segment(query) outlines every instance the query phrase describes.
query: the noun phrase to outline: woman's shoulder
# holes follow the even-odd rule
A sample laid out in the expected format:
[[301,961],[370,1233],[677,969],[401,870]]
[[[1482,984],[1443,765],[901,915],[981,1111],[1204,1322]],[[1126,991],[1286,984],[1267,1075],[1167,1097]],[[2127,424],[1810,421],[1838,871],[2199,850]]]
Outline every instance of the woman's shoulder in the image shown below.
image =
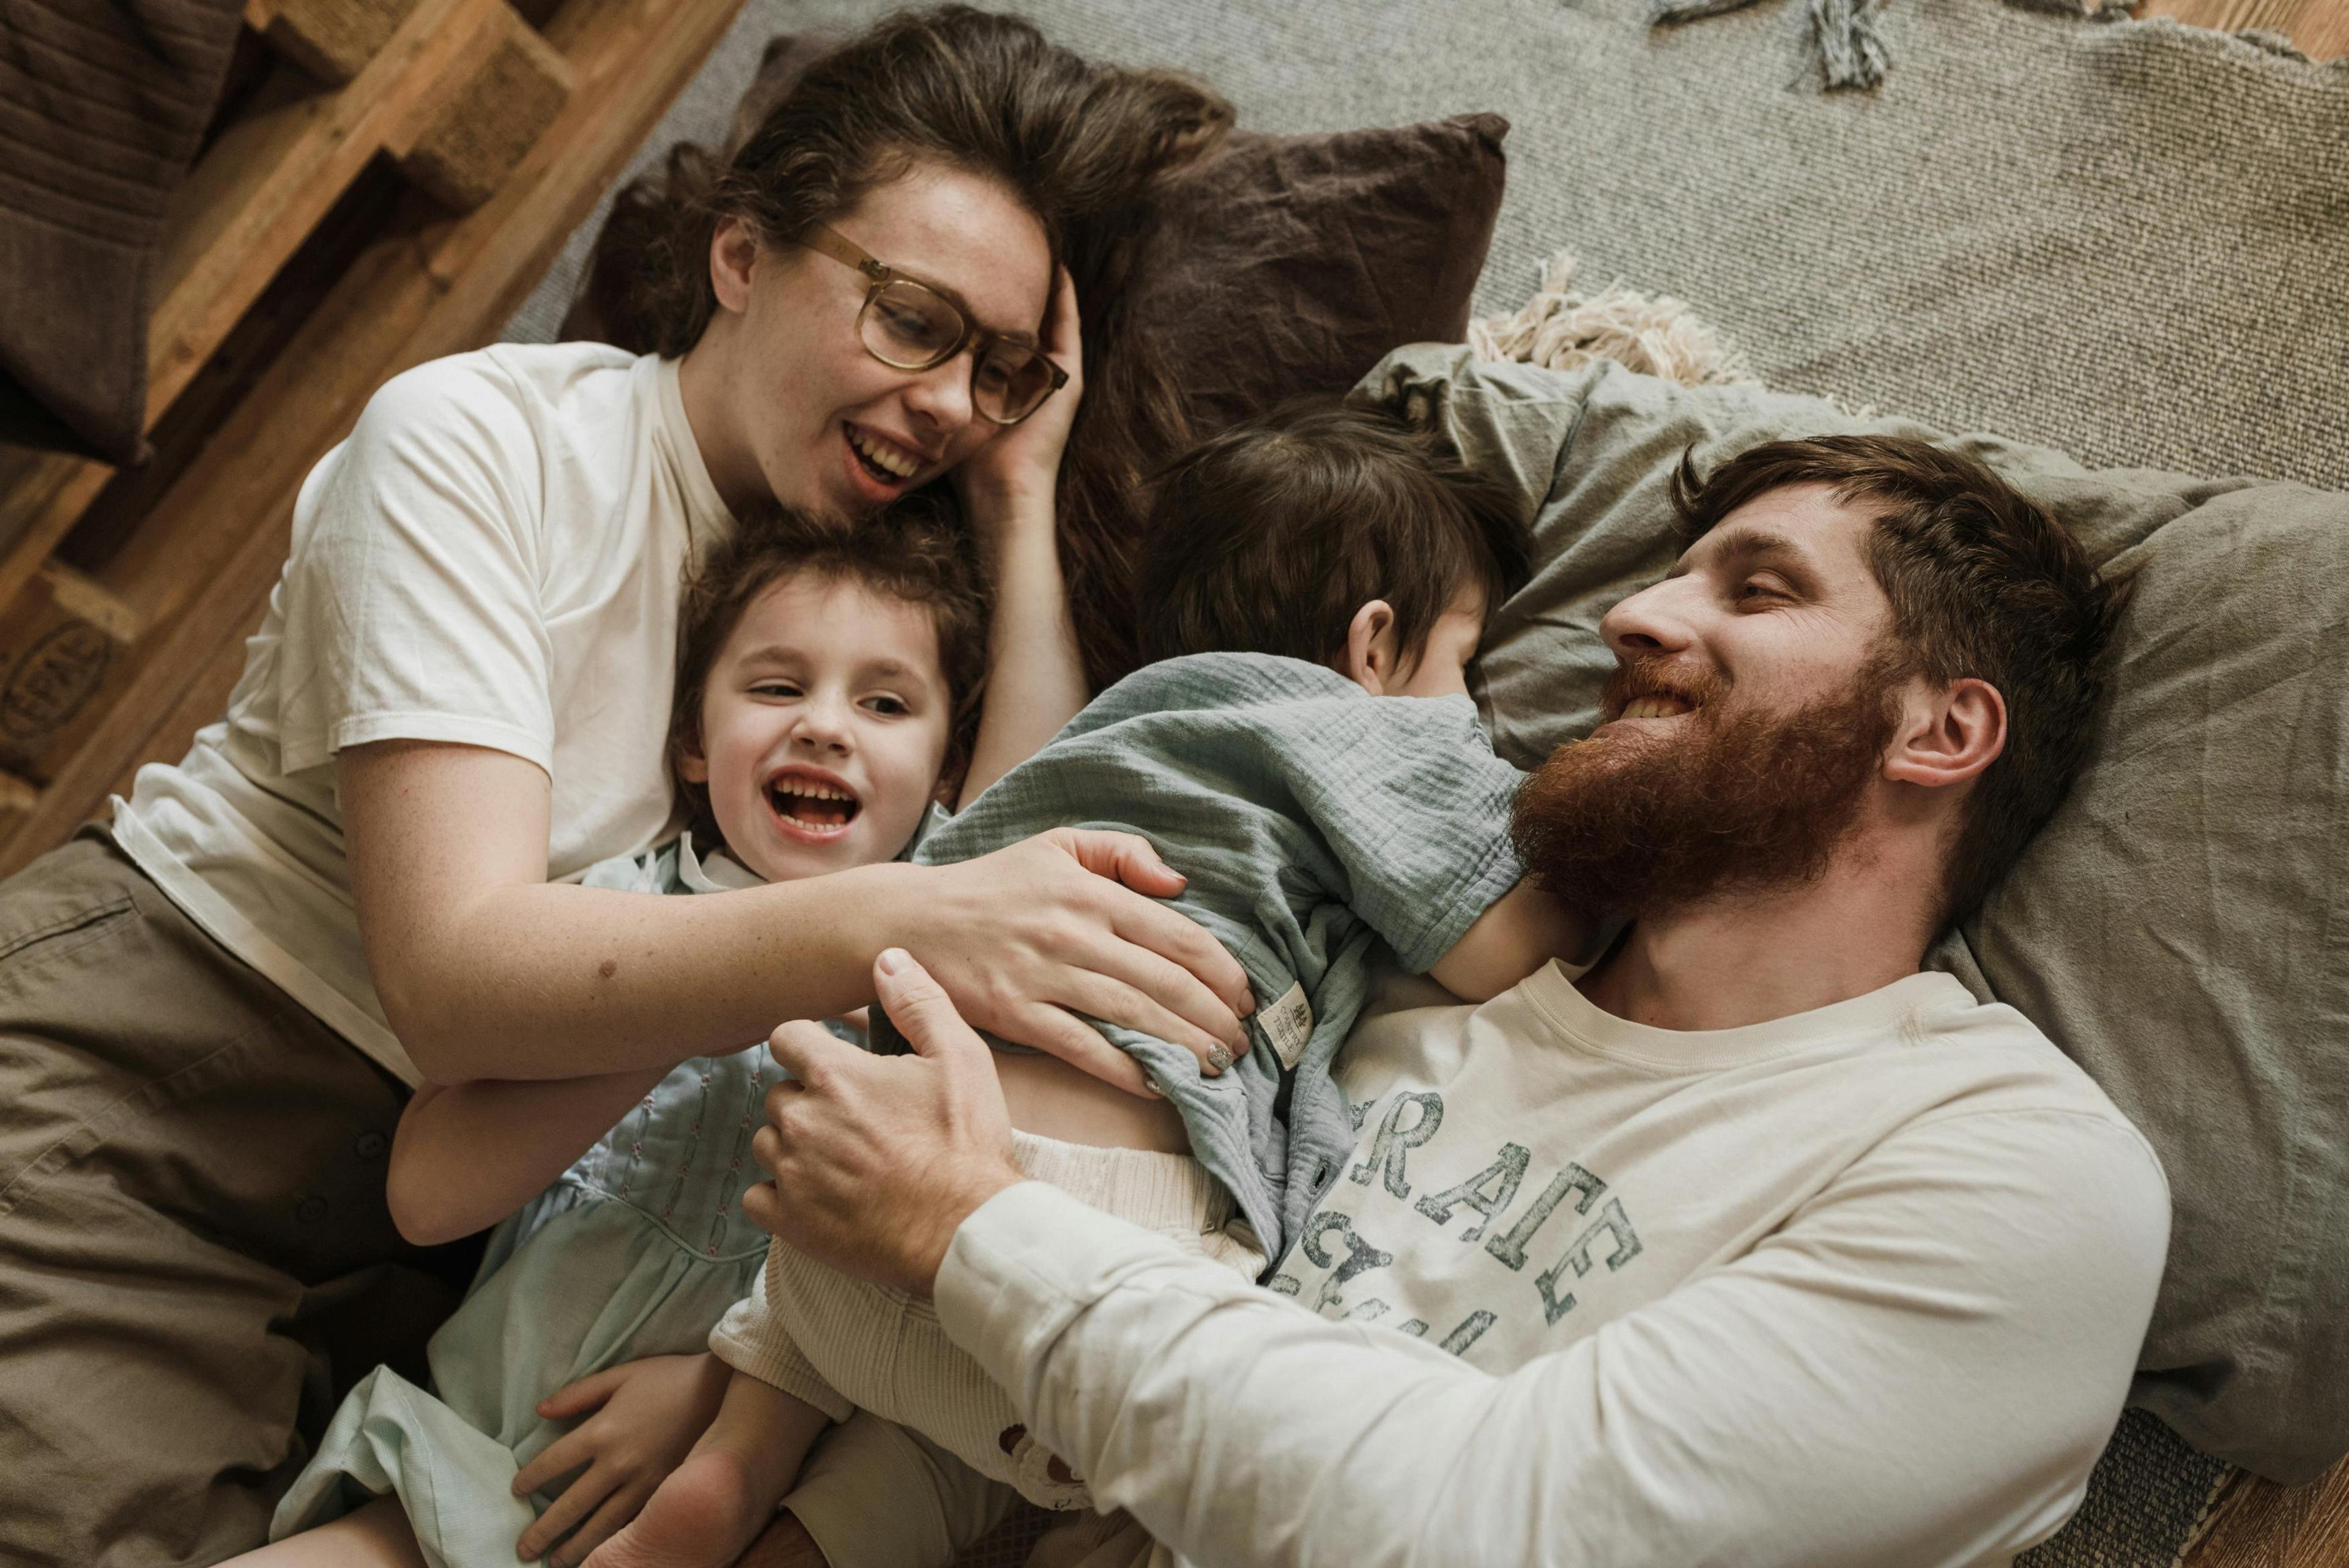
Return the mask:
[[392,377],[372,394],[349,438],[352,452],[375,459],[392,457],[428,466],[471,458],[494,467],[531,462],[551,444],[608,451],[616,432],[652,401],[649,376],[657,362],[600,343],[500,345],[426,361]]
[[370,527],[378,512],[406,498],[419,502],[418,516],[441,516],[452,498],[484,518],[534,519],[559,503],[562,514],[605,515],[662,421],[661,362],[599,343],[501,345],[428,361],[392,377],[374,392],[347,440],[315,470],[299,511],[305,514],[339,488]]
[[545,345],[502,344],[425,361],[390,378],[370,397],[361,426],[390,421],[403,427],[436,428],[474,421],[532,420],[582,403],[626,400],[641,358],[604,343],[580,342]]

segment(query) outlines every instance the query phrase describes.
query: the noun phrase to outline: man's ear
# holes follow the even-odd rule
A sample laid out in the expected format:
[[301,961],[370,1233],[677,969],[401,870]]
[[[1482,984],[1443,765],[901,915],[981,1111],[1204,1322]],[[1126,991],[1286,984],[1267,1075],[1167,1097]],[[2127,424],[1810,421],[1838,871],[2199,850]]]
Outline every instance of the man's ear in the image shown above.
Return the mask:
[[1382,599],[1371,600],[1360,607],[1350,624],[1346,649],[1339,671],[1374,696],[1384,696],[1398,679],[1395,618],[1391,606]]
[[711,282],[721,307],[739,314],[748,309],[752,276],[761,249],[755,233],[740,217],[721,217],[711,236],[709,258]]
[[2003,698],[1993,685],[1976,678],[1962,678],[1939,692],[1920,692],[1921,700],[1911,701],[1883,769],[1887,779],[1940,788],[1975,778],[2004,752],[2007,726]]

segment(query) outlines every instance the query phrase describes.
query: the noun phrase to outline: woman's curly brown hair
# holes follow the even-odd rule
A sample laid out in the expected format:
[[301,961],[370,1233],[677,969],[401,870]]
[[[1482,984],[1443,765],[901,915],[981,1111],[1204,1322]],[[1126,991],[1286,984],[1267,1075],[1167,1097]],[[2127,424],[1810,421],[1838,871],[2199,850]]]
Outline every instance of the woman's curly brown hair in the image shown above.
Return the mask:
[[1190,444],[1190,424],[1163,350],[1124,307],[1164,181],[1219,144],[1233,119],[1229,104],[1206,87],[1170,72],[1100,67],[1052,44],[1027,21],[951,5],[897,14],[805,66],[728,153],[680,145],[661,170],[622,191],[595,247],[584,296],[565,331],[673,358],[692,347],[716,309],[707,259],[719,219],[740,218],[770,243],[794,241],[849,210],[868,192],[921,164],[943,165],[997,181],[1037,217],[1076,288],[1083,327],[1085,393],[1062,464],[1060,497],[1063,564],[1089,679],[1100,686],[1133,667],[1131,560],[1146,476],[1164,457]]

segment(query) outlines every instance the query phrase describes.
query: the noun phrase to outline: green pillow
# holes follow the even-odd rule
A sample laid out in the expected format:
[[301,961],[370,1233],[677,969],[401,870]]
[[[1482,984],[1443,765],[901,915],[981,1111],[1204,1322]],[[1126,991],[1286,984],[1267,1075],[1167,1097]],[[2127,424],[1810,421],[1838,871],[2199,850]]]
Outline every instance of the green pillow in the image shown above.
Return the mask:
[[1937,439],[1976,452],[2064,522],[2097,561],[2140,572],[2090,762],[2066,802],[1980,910],[1941,939],[1930,961],[2028,1015],[2090,1073],[2157,1147],[2173,1191],[2169,1263],[2133,1397],[2204,1451],[2289,1483],[2315,1478],[2349,1447],[2349,496],[2246,480],[2203,481],[2148,471],[2088,471],[2060,453],[1986,436],[1945,437],[1904,421],[1855,417],[1820,400],[1743,388],[1684,388],[1604,364],[1571,373],[1477,361],[1461,346],[1417,345],[1392,353],[1355,391],[1441,424],[1470,461],[1518,484],[1536,531],[1536,576],[1497,612],[1481,660],[1480,692],[1502,754],[1526,768],[1595,724],[1600,687],[1613,662],[1597,634],[1605,609],[1665,571],[1676,553],[1666,477],[1692,443],[1702,468],[1768,439],[1867,430]]

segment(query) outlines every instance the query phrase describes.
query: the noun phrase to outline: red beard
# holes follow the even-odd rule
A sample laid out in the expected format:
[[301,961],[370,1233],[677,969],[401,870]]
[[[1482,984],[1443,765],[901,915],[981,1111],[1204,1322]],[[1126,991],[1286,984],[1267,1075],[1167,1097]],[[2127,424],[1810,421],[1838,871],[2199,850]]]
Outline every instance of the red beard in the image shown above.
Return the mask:
[[1602,921],[1657,913],[1725,894],[1749,894],[1802,885],[1816,877],[1850,829],[1897,725],[1895,661],[1880,657],[1868,659],[1848,690],[1788,713],[1741,711],[1726,702],[1726,682],[1674,680],[1649,659],[1619,668],[1609,682],[1604,711],[1619,713],[1632,695],[1682,697],[1695,710],[1661,733],[1622,730],[1562,744],[1526,783],[1516,800],[1512,836],[1529,873],[1563,902]]

